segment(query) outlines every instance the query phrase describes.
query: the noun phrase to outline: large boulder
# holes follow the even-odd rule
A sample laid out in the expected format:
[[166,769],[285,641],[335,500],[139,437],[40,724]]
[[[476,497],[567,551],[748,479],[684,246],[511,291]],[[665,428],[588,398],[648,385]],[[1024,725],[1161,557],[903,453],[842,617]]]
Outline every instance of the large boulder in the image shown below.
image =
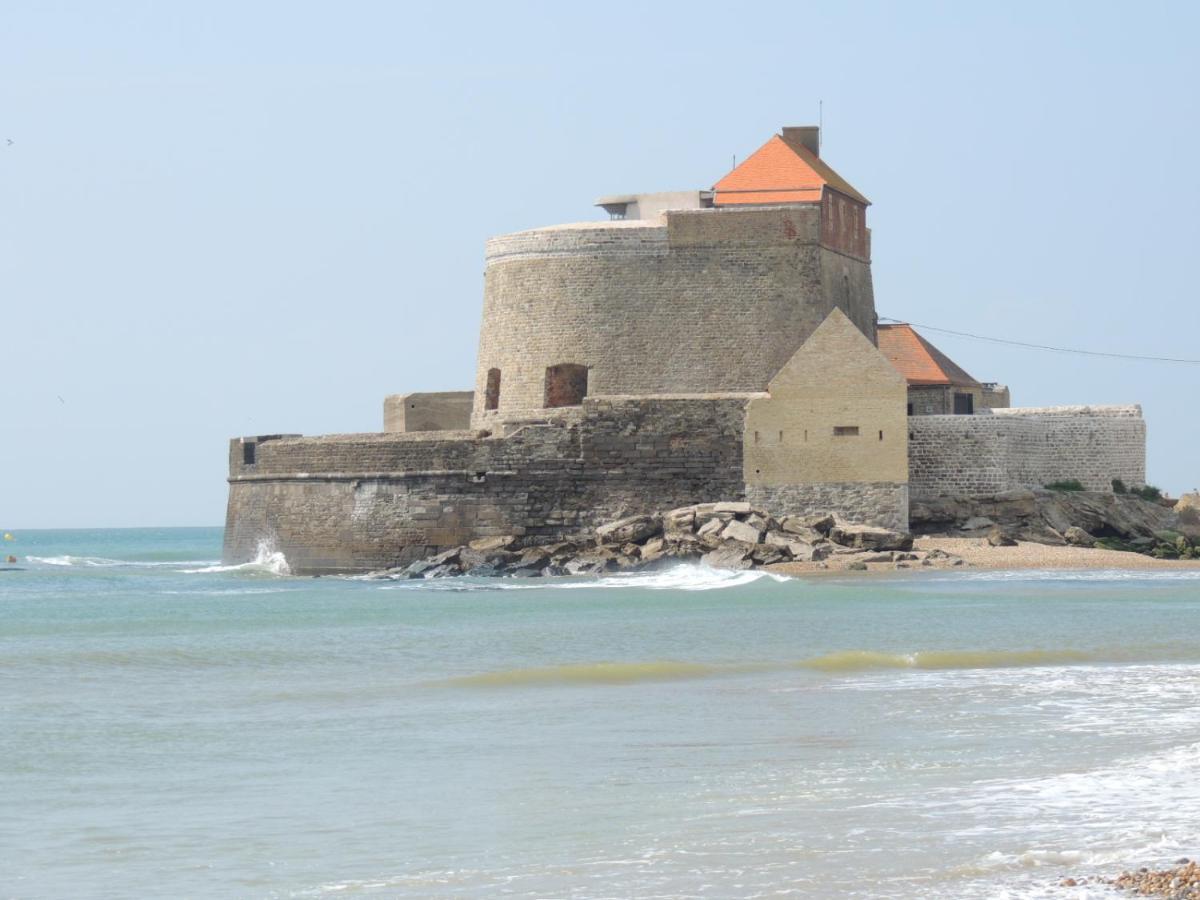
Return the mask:
[[840,524],[833,527],[830,532],[830,539],[836,543],[846,547],[858,549],[883,550],[911,550],[913,543],[912,535],[875,526],[847,524]]
[[658,517],[649,515],[636,515],[602,525],[595,530],[597,541],[601,544],[614,544],[639,543],[662,532],[662,522]]
[[780,524],[782,530],[795,534],[805,535],[814,532],[827,536],[836,523],[835,518],[829,514],[821,514],[819,515],[794,515],[785,517]]
[[741,570],[752,568],[754,564],[752,556],[755,545],[748,544],[737,541],[727,541],[719,547],[705,554],[701,559],[704,563],[714,568]]
[[763,529],[748,521],[744,522],[735,519],[727,524],[720,534],[724,541],[738,541],[749,544],[758,544],[762,539]]

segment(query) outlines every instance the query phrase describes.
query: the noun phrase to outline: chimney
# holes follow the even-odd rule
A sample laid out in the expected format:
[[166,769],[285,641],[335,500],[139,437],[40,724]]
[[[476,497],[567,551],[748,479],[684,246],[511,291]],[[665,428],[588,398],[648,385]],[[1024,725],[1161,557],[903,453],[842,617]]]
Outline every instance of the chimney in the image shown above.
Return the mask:
[[801,144],[816,156],[820,157],[820,145],[819,134],[820,130],[818,126],[785,126],[782,130],[782,136],[785,141]]

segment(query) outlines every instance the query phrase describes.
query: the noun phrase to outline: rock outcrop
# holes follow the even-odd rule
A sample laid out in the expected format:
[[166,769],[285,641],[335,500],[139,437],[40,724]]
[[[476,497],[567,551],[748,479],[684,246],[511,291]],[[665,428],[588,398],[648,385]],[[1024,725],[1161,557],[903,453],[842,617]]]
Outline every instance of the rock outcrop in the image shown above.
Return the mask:
[[1104,492],[1033,490],[1018,489],[990,495],[913,500],[910,511],[911,528],[917,534],[959,537],[982,536],[995,546],[1011,540],[1054,545],[1092,546],[1148,553],[1160,556],[1189,558],[1200,543],[1200,515],[1194,524],[1188,522],[1189,514],[1158,502],[1149,501],[1133,495]]

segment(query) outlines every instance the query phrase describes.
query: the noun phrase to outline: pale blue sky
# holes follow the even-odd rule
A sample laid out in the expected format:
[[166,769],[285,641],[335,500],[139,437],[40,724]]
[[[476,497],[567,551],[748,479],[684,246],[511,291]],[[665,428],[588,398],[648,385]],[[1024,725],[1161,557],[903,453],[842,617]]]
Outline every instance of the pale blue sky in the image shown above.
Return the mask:
[[[1196,280],[1200,68],[1194,46],[1200,18],[1193,3],[815,4],[407,4],[376,2],[12,2],[0,5],[0,321],[4,383],[0,416],[0,528],[217,524],[224,519],[227,438],[245,433],[377,431],[385,393],[472,387],[480,306],[483,241],[495,233],[598,217],[590,203],[602,193],[707,187],[783,125],[812,123],[824,99],[825,157],[873,202],[875,297],[880,314],[1005,338],[1130,353],[1200,358]],[[1062,356],[929,334],[976,378],[1008,382],[1019,405],[1140,401],[1149,423],[1149,480],[1177,493],[1200,484],[1200,368]]]

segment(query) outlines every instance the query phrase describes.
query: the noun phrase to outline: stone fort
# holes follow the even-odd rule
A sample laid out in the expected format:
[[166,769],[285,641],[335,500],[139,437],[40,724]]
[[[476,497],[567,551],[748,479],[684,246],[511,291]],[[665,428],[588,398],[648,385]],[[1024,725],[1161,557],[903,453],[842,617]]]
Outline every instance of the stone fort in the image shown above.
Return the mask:
[[777,516],[821,510],[854,521],[906,529],[910,497],[995,492],[1077,478],[1090,489],[1109,490],[1115,477],[1133,486],[1145,480],[1145,430],[1139,406],[1011,409],[1006,387],[977,382],[909,327],[879,325],[874,307],[868,200],[821,159],[818,128],[789,126],[707,190],[604,197],[598,203],[610,219],[543,228],[491,238],[486,244],[483,313],[474,391],[400,394],[384,399],[383,432],[309,437],[282,433],[232,439],[224,555],[228,563],[251,560],[265,544],[282,551],[297,574],[360,571],[395,566],[483,536],[515,535],[528,544],[582,536],[604,520],[711,500],[747,500]]

